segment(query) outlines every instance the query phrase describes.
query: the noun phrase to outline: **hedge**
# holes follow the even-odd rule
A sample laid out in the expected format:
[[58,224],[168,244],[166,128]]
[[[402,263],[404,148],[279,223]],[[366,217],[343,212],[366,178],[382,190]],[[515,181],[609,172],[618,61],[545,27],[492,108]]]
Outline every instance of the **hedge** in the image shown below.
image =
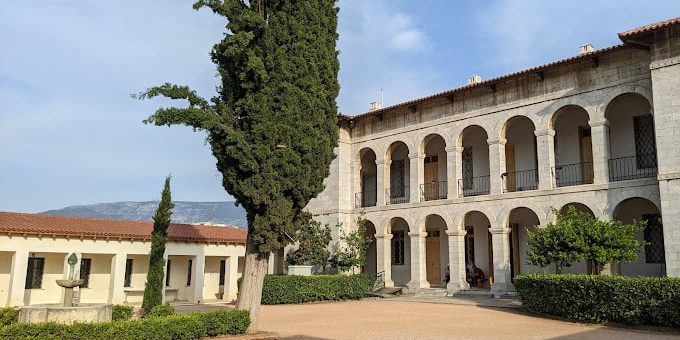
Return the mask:
[[240,310],[222,310],[209,313],[197,313],[145,319],[104,323],[78,323],[71,325],[52,323],[38,323],[34,324],[18,323],[0,329],[0,338],[11,340],[37,339],[46,340],[106,339],[111,340],[164,340],[168,339],[179,340],[186,340],[221,335],[231,335],[244,334],[250,323],[249,312]]
[[132,317],[134,313],[134,307],[129,305],[113,305],[112,310],[112,321],[121,321],[130,320]]
[[173,315],[175,314],[175,308],[171,305],[168,303],[164,303],[166,304],[161,304],[153,307],[149,312],[148,314],[144,315],[145,318],[156,317],[163,317]]
[[0,327],[8,326],[9,325],[15,323],[18,319],[19,309],[11,307],[6,307],[8,308],[0,308]]
[[266,305],[285,304],[292,304],[316,301],[333,300],[355,300],[363,298],[371,289],[375,279],[371,276],[360,274],[362,275],[319,275],[311,276],[283,275],[268,275],[265,277],[261,303]]
[[641,324],[663,326],[680,327],[680,278],[656,277],[637,277],[537,274],[519,275],[515,280],[515,287],[521,297],[523,304],[528,308],[535,311],[580,321],[597,323],[614,322],[636,325]]

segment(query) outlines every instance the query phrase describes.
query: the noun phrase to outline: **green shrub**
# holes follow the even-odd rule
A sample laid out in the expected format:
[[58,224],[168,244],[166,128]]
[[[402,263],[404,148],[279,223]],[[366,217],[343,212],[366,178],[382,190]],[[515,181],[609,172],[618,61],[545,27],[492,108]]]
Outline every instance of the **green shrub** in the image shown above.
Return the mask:
[[11,307],[6,307],[8,308],[0,308],[0,327],[3,327],[14,323],[18,320],[19,309]]
[[156,340],[172,339],[180,340],[199,339],[207,336],[244,334],[250,323],[249,312],[241,310],[221,310],[216,312],[206,313],[197,313],[181,315],[175,315],[138,320],[133,320],[94,324],[83,323],[79,324],[67,325],[53,323],[31,324],[15,324],[0,329],[0,338],[10,340],[44,339],[49,340],[103,339],[116,340],[135,340],[139,339]]
[[160,305],[158,305],[152,308],[148,314],[144,315],[144,317],[159,317],[170,316],[175,314],[175,310],[173,306],[168,303]]
[[302,276],[292,275],[288,276],[276,275],[268,275],[265,277],[261,302],[266,305],[302,303],[307,302],[329,300],[354,300],[363,298],[367,292],[371,290],[374,282],[374,278],[367,275],[332,275]]
[[616,322],[636,325],[639,324],[680,327],[680,278],[656,277],[634,277],[578,275],[531,274],[515,277],[515,286],[522,299],[523,304],[531,310],[585,322]]
[[112,321],[119,321],[130,320],[132,317],[134,313],[134,308],[133,306],[123,305],[113,305],[112,310]]

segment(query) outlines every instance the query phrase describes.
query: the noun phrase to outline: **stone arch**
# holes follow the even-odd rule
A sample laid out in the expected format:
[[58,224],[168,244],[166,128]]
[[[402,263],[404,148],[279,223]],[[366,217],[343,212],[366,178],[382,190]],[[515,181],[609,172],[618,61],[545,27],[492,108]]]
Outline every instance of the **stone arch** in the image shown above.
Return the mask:
[[376,238],[377,232],[377,228],[373,222],[367,219],[365,221],[366,232],[366,236],[371,240],[367,248],[366,255],[366,260],[365,264],[362,268],[362,272],[371,275],[377,275],[377,242]]
[[510,224],[510,217],[513,212],[518,209],[527,209],[533,212],[536,216],[539,222],[539,225],[543,225],[546,221],[547,215],[545,210],[533,204],[526,202],[521,203],[523,204],[515,205],[505,206],[498,216],[503,219],[502,224],[505,228]]
[[607,109],[614,100],[623,95],[627,94],[631,94],[640,96],[650,103],[650,108],[653,101],[653,96],[652,89],[646,86],[638,85],[631,85],[627,86],[619,86],[614,88],[610,90],[603,96],[604,98],[597,107],[597,111],[600,116],[604,117],[606,113]]
[[378,192],[377,183],[377,175],[379,170],[377,155],[373,149],[369,147],[362,147],[357,153],[355,160],[354,172],[353,174],[355,183],[353,193],[355,201],[355,207],[371,207],[376,205]]
[[[531,123],[531,126],[534,131],[536,130],[536,122],[532,119],[525,115],[515,115],[502,122],[501,128],[499,130],[499,134],[498,134],[500,139],[507,139],[507,131],[512,124],[521,121],[527,121]],[[500,121],[499,124],[501,124]]]
[[383,230],[385,235],[391,234],[392,230],[392,225],[397,219],[402,220],[403,220],[408,228],[408,231],[411,231],[413,228],[413,223],[410,218],[404,215],[400,214],[394,214],[389,216],[384,219],[384,225]]
[[588,108],[592,107],[591,103],[581,96],[571,96],[557,99],[553,101],[547,106],[540,110],[540,113],[536,114],[541,117],[539,124],[536,124],[537,130],[547,129],[552,130],[552,123],[556,113],[566,107],[574,106],[584,108],[588,113]]
[[569,208],[567,207],[572,206],[576,208],[577,210],[591,214],[594,217],[598,216],[595,214],[596,208],[594,211],[593,207],[589,206],[590,205],[580,202],[569,202],[567,203],[562,205],[558,210],[560,212],[564,212]]
[[586,117],[586,121],[590,121],[592,119],[591,114],[584,106],[573,104],[568,104],[560,107],[559,109],[555,110],[551,116],[548,128],[554,131],[557,122],[564,113],[571,111],[576,111],[585,113]]
[[528,248],[529,232],[539,227],[541,223],[540,218],[534,210],[525,206],[519,206],[510,210],[504,222],[504,226],[510,229],[510,269],[512,278],[519,274],[539,271],[539,268],[527,264],[528,260],[527,256]]
[[409,143],[405,141],[401,140],[396,140],[391,142],[385,151],[385,160],[390,160],[391,158],[391,154],[393,151],[401,146],[403,146],[406,150],[407,155],[411,152],[409,147]]
[[433,216],[437,216],[443,220],[447,230],[449,230],[451,222],[450,216],[446,212],[440,211],[428,211],[419,215],[413,228],[421,232],[426,232],[426,226],[427,218]]
[[424,155],[426,152],[426,148],[428,144],[429,143],[435,139],[441,139],[442,142],[443,140],[444,148],[448,145],[447,142],[447,138],[446,138],[441,134],[433,132],[431,132],[429,133],[424,134],[424,136],[419,136],[418,139],[420,141],[418,144],[418,151],[419,155]]
[[475,211],[480,213],[486,216],[492,226],[496,222],[497,218],[497,215],[492,213],[488,208],[480,206],[472,210],[458,212],[452,220],[453,221],[450,225],[449,230],[453,231],[454,230],[464,231],[465,217],[470,213]]
[[482,131],[483,133],[483,138],[488,141],[489,135],[486,129],[480,125],[478,125],[472,124],[474,125],[469,125],[462,129],[458,136],[457,141],[457,146],[461,147],[463,146],[464,138],[466,134],[478,129]]

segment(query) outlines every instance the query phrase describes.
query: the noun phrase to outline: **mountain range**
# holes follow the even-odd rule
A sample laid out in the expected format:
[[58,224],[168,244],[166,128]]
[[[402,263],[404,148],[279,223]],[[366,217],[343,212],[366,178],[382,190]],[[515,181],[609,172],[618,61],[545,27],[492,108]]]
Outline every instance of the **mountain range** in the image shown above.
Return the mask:
[[[224,224],[245,228],[247,227],[246,214],[243,208],[235,206],[233,202],[204,202],[174,201],[175,207],[172,214],[172,221],[175,223],[201,223]],[[158,206],[159,201],[149,201],[145,202],[124,202],[102,203],[71,206],[60,209],[44,211],[40,214],[54,215],[88,217],[106,219],[135,220],[151,220]]]

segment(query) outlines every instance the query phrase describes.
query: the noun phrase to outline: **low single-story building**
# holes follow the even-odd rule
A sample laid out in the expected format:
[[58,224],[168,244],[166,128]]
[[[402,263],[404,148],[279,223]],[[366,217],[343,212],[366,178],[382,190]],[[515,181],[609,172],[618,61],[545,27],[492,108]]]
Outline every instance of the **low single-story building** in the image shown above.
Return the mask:
[[[142,300],[148,267],[153,222],[113,220],[6,212],[0,212],[0,306],[21,306],[35,304],[58,303],[63,299],[63,290],[54,280],[68,278],[70,274],[67,258],[72,252],[78,256],[78,263],[74,267],[74,276],[86,280],[75,294],[81,303],[139,304]],[[245,259],[245,244],[247,231],[233,227],[221,227],[208,225],[170,224],[165,254],[166,260],[165,289],[164,300],[169,301],[185,301],[195,303],[214,300],[233,301],[237,296],[237,280],[242,275]]]

